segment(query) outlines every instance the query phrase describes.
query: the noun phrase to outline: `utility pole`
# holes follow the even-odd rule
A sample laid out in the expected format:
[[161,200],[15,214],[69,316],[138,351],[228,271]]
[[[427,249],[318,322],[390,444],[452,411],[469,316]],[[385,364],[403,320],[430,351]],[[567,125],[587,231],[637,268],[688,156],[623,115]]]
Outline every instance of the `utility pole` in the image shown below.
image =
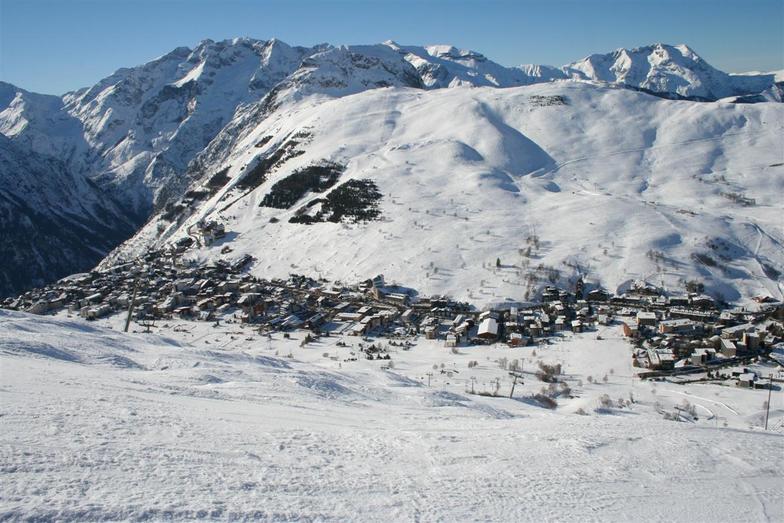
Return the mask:
[[511,400],[513,397],[513,395],[517,380],[520,379],[522,385],[524,383],[522,379],[522,374],[515,372],[510,372],[509,375],[513,377],[513,383],[509,397]]
[[131,320],[137,294],[138,288],[139,279],[138,275],[135,281],[131,299],[129,305],[128,312],[124,328],[124,332],[128,332],[129,327]]
[[475,393],[474,384],[476,380],[477,379],[473,376],[470,377],[471,381],[471,394],[473,394]]
[[428,378],[428,387],[432,386],[431,385],[431,377],[433,376],[432,372],[431,372],[426,373],[426,374]]
[[772,380],[773,377],[772,372],[769,375],[769,393],[768,397],[766,413],[765,422],[765,429],[767,432],[768,428],[768,423],[770,407],[771,398],[772,386],[773,381]]

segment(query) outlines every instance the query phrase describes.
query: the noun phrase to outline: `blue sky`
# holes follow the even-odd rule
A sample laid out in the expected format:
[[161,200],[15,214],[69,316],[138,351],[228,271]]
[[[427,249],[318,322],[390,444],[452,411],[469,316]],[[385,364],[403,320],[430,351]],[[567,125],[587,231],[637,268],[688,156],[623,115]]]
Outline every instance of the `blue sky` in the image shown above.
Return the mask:
[[458,47],[474,49],[507,66],[528,63],[562,65],[590,54],[655,43],[687,43],[713,65],[728,72],[784,69],[784,0],[487,0],[483,1],[445,0],[325,0],[319,1],[247,0],[0,0],[0,79],[33,91],[56,94],[92,84],[120,67],[138,65],[183,45],[191,47],[204,38],[219,39],[248,36],[264,39],[276,37],[293,45],[374,43],[392,39],[404,44],[450,43]]

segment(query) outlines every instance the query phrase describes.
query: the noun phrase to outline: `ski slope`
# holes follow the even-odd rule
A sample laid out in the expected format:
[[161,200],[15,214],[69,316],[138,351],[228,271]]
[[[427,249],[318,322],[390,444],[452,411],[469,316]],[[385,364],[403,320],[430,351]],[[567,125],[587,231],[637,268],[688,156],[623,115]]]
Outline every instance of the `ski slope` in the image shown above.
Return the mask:
[[[105,266],[183,238],[199,220],[220,221],[230,232],[225,240],[192,251],[190,256],[201,261],[218,259],[226,245],[238,256],[247,252],[258,260],[251,271],[262,277],[284,276],[293,272],[352,282],[380,274],[427,294],[447,294],[481,305],[506,300],[526,301],[551,282],[568,285],[581,274],[590,282],[618,293],[639,278],[680,293],[689,279],[704,282],[707,291],[720,299],[737,302],[762,293],[781,300],[784,259],[781,195],[784,190],[784,106],[775,103],[743,104],[672,101],[629,90],[573,80],[506,89],[458,87],[431,91],[399,88],[377,89],[338,98],[313,95],[282,106],[262,120],[220,134],[201,157],[203,176],[196,188],[226,168],[230,181],[208,201],[196,202],[174,219],[156,218],[104,262]],[[287,210],[260,205],[275,183],[304,167],[326,161],[346,165],[338,184],[351,179],[371,179],[382,193],[380,221],[353,223],[288,223],[305,205],[323,194],[307,193]],[[266,181],[251,190],[238,187],[246,173],[293,137],[305,136],[295,150],[300,154],[283,160],[267,173]]]
[[[409,351],[393,350],[394,369],[383,370],[383,361],[344,361],[360,339],[346,337],[347,348],[328,338],[300,348],[301,334],[269,340],[236,324],[174,323],[151,334],[120,334],[121,316],[94,323],[0,311],[0,465],[3,471],[0,518],[76,520],[171,519],[370,521],[451,520],[536,521],[779,521],[784,518],[781,392],[774,394],[772,419],[779,432],[762,432],[758,423],[764,392],[713,386],[678,387],[632,380],[628,346],[609,328],[600,342],[587,335],[565,338],[553,346],[503,349],[499,346],[462,349],[455,355],[437,344],[418,339]],[[524,399],[543,385],[531,376],[515,389],[515,399],[469,395],[467,361],[479,361],[471,371],[479,391],[499,379],[505,395],[511,383],[495,361],[500,356],[523,359],[527,370],[538,360],[564,362],[574,398],[561,400],[553,412]],[[698,406],[699,421],[682,423],[663,420],[657,409],[673,409],[684,393]],[[597,397],[636,397],[632,407],[597,413]],[[432,369],[444,364],[451,377]],[[613,369],[606,384],[597,378]],[[429,388],[425,372],[434,373]]]

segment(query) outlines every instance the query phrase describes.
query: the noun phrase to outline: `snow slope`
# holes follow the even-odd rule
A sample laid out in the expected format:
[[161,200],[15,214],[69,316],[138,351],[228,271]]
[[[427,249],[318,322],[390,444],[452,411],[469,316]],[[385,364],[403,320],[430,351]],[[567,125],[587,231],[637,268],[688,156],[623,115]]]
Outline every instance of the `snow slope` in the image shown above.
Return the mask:
[[[444,293],[480,304],[506,299],[527,300],[550,281],[567,284],[580,275],[613,291],[622,291],[632,280],[641,279],[682,292],[686,279],[703,281],[710,293],[731,301],[765,293],[781,299],[784,265],[781,194],[784,190],[782,139],[784,106],[774,103],[744,104],[671,101],[633,91],[572,80],[507,89],[376,89],[338,98],[314,96],[276,107],[263,121],[252,120],[218,136],[198,160],[205,175],[195,188],[226,168],[229,181],[209,199],[189,203],[181,214],[156,218],[106,260],[107,265],[190,235],[198,220],[217,220],[227,225],[228,239],[192,252],[200,260],[219,258],[223,246],[257,257],[253,272],[266,278],[295,272],[353,281],[381,274],[426,294]],[[325,194],[305,193],[287,210],[260,205],[276,183],[301,168],[328,160],[346,166],[337,184],[353,179],[371,179],[381,192],[381,220],[361,223],[288,223],[306,204]],[[285,150],[294,135],[297,142],[258,186],[244,187],[241,181],[264,159]]]
[[[723,406],[690,397],[700,408],[700,421],[688,423],[665,422],[656,411],[682,402],[681,393],[712,396],[712,391],[683,389],[673,392],[630,380],[628,346],[621,340],[567,339],[550,353],[541,348],[544,359],[571,358],[567,370],[576,395],[551,412],[523,399],[541,385],[532,377],[516,389],[515,399],[474,396],[466,393],[466,363],[474,358],[478,389],[499,377],[508,391],[508,376],[491,360],[500,356],[531,358],[531,349],[478,348],[456,355],[423,341],[407,352],[394,352],[395,370],[382,370],[378,361],[343,362],[351,347],[335,347],[336,338],[299,349],[299,335],[267,342],[237,325],[182,324],[165,335],[123,334],[83,322],[0,311],[0,466],[3,472],[0,515],[4,519],[108,520],[187,519],[363,521],[464,520],[511,521],[651,521],[777,521],[782,519],[782,434],[748,427],[742,419],[748,411],[757,414],[764,392],[715,387]],[[595,413],[596,397],[605,393],[627,398],[630,391],[639,399],[632,407]],[[617,369],[606,384],[577,384],[596,367]],[[429,388],[423,373],[443,362],[454,378],[435,372]],[[589,415],[574,414],[580,405]]]

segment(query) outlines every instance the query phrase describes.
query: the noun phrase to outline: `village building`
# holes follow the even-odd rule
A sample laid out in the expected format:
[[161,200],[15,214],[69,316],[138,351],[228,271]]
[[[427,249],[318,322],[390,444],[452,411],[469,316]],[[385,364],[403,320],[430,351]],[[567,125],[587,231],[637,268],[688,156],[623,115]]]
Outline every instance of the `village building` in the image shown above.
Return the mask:
[[693,332],[697,325],[691,320],[684,318],[680,318],[678,319],[664,320],[659,323],[659,333],[664,334],[685,334]]
[[657,317],[655,312],[643,311],[639,311],[636,316],[638,326],[643,327],[655,327],[657,323]]
[[634,338],[639,335],[639,329],[638,324],[632,320],[622,321],[622,328],[624,336]]
[[488,340],[493,340],[497,338],[499,333],[498,324],[497,320],[488,314],[482,319],[477,332],[477,337]]

